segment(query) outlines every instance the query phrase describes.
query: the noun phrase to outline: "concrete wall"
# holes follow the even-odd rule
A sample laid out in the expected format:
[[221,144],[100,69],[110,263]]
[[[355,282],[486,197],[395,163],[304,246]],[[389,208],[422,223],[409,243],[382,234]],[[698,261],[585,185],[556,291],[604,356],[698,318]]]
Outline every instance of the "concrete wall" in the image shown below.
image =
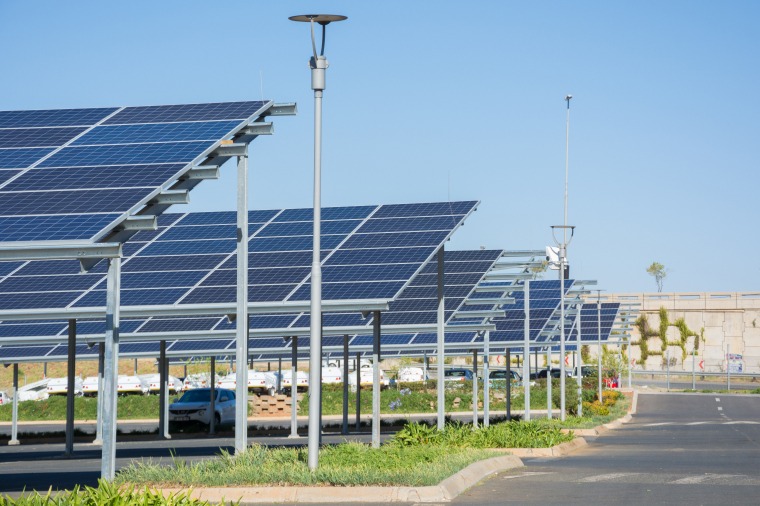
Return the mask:
[[[703,370],[698,366],[702,361],[705,372],[724,372],[727,366],[726,353],[739,355],[732,360],[732,373],[740,365],[744,372],[760,373],[760,293],[736,293],[715,292],[711,293],[674,293],[612,294],[602,295],[602,302],[638,303],[641,315],[646,315],[651,329],[658,330],[660,321],[659,312],[661,307],[667,308],[669,323],[683,318],[690,330],[700,334],[704,330],[695,360],[696,372]],[[671,370],[692,371],[693,338],[689,338],[686,345],[687,355],[684,359],[680,346],[668,346],[671,359]],[[660,370],[665,368],[662,356],[650,356],[645,364],[641,364],[639,346],[631,346],[630,357],[637,360],[634,369]],[[680,332],[676,327],[670,326],[666,335],[669,342],[680,342]],[[648,340],[649,351],[661,351],[661,342],[659,336]],[[633,327],[632,341],[636,343],[640,339],[638,327]]]

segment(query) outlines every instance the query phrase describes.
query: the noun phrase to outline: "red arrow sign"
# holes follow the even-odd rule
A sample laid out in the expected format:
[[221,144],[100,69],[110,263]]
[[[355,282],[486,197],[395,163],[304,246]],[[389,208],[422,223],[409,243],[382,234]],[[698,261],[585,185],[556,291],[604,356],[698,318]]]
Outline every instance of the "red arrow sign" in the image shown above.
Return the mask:
[[698,365],[699,365],[700,369],[703,369],[704,371],[704,360],[701,360]]
[[635,358],[631,360],[631,365],[635,365],[636,364],[636,360]]
[[565,365],[569,365],[569,357],[570,359],[569,354],[567,357],[566,355],[564,362],[565,360]]

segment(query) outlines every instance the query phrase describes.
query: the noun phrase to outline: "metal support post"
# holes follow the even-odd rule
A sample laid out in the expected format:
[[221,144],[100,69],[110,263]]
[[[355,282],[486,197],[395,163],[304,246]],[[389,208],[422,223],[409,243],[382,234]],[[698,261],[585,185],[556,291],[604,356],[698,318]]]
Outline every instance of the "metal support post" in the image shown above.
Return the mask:
[[291,342],[291,390],[290,394],[291,402],[291,432],[288,438],[299,438],[297,417],[298,405],[297,383],[296,379],[297,375],[298,345],[298,336],[293,336]]
[[105,347],[103,342],[98,343],[98,358],[97,403],[96,437],[92,444],[102,445],[103,431],[103,401],[104,397],[103,392],[104,384],[103,382]]
[[108,481],[114,480],[115,472],[116,431],[117,415],[117,384],[118,370],[120,303],[120,282],[121,258],[108,259],[108,265],[106,299],[106,319],[103,394],[103,440],[101,464],[101,478]]
[[[279,394],[282,392],[282,359],[281,355],[278,359],[278,372],[276,384],[276,393]],[[291,381],[291,385],[296,385],[296,378],[292,376]]]
[[578,399],[577,412],[577,416],[581,418],[583,409],[582,408],[583,399],[582,390],[582,372],[583,360],[581,351],[582,347],[581,322],[581,312],[582,304],[577,307],[575,326],[577,334],[577,348],[576,353],[577,359],[576,363],[577,381],[577,393]]
[[524,284],[524,331],[523,354],[523,378],[524,400],[524,415],[523,419],[526,421],[531,421],[530,404],[530,342],[531,338],[530,331],[530,281],[526,280]]
[[727,384],[727,391],[730,392],[731,388],[731,366],[730,362],[731,358],[730,348],[730,344],[727,344],[726,359]]
[[8,443],[9,446],[15,446],[20,444],[18,437],[18,363],[14,363],[13,366],[12,393],[13,398],[12,401],[12,414],[11,437],[10,441]]
[[319,458],[319,443],[321,432],[320,419],[321,397],[321,384],[319,378],[321,370],[321,326],[322,304],[321,237],[321,160],[322,138],[322,100],[325,87],[325,75],[328,62],[324,56],[317,57],[316,52],[311,62],[312,89],[314,93],[314,161],[313,210],[313,239],[312,250],[310,316],[310,372],[308,442],[308,465],[310,470],[317,470]]
[[437,370],[437,426],[438,430],[443,430],[445,425],[445,405],[444,382],[445,333],[444,328],[445,321],[444,264],[444,257],[445,253],[444,246],[441,246],[437,254],[437,346],[436,350]]
[[343,339],[343,372],[342,376],[343,404],[343,412],[342,429],[341,433],[346,436],[349,432],[348,424],[349,409],[348,394],[349,362],[349,336],[346,334]]
[[216,375],[216,357],[211,355],[210,362],[210,410],[211,414],[209,426],[209,434],[214,435],[216,431],[216,419],[215,415],[216,393],[215,377]]
[[[159,351],[159,438],[167,439],[171,439],[168,426],[168,378],[166,350],[166,341],[161,339]],[[213,420],[213,410],[211,416]]]
[[478,384],[477,367],[478,363],[477,358],[477,350],[473,350],[473,369],[472,392],[472,398],[473,420],[473,428],[478,428]]
[[356,410],[355,425],[356,431],[359,431],[361,427],[361,374],[360,370],[361,358],[361,353],[357,353],[355,361],[356,389]]
[[380,311],[375,311],[373,321],[373,375],[372,430],[372,446],[379,449],[380,443],[380,392],[381,388],[380,381],[380,375],[381,333],[381,315]]
[[696,390],[696,381],[695,368],[696,354],[696,350],[693,349],[692,354],[692,391]]
[[597,310],[597,359],[598,389],[597,398],[601,404],[603,398],[602,383],[602,355],[601,332],[601,306],[600,291],[598,291]]
[[547,373],[546,381],[547,387],[547,419],[553,419],[553,411],[552,386],[553,380],[551,372],[551,346],[549,346],[546,353],[547,369],[546,367]]
[[490,424],[490,396],[489,373],[490,345],[490,331],[485,331],[484,336],[483,365],[483,385],[484,409],[483,413],[484,419],[483,423],[484,427],[488,427]]
[[667,387],[667,391],[670,391],[670,352],[668,348],[666,351],[666,361]]
[[505,351],[506,367],[506,412],[507,421],[511,421],[511,349],[506,347]]
[[237,258],[236,273],[236,354],[235,358],[236,372],[235,448],[235,453],[243,452],[247,447],[248,425],[247,421],[248,401],[248,338],[249,328],[248,305],[248,177],[248,156],[246,147],[245,154],[238,157],[237,174],[237,243],[236,254]]
[[[566,396],[565,357],[566,353],[565,342],[565,306],[564,259],[564,242],[560,250],[560,289],[561,293],[560,310],[560,380],[559,384],[560,392],[560,420],[565,421],[566,417]],[[546,380],[550,382],[550,377]]]
[[76,357],[76,319],[70,319],[68,322],[68,338],[67,349],[68,353],[67,360],[67,384],[66,407],[65,440],[64,456],[70,456],[73,454],[74,438],[74,411],[75,389]]

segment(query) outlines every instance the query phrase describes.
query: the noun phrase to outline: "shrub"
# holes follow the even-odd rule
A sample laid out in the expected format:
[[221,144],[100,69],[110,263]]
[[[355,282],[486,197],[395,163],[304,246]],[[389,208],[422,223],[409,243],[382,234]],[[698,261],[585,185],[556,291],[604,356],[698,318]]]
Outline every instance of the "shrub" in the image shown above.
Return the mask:
[[165,497],[160,491],[154,491],[147,488],[140,488],[125,486],[117,486],[106,481],[100,480],[97,488],[86,486],[82,489],[77,485],[73,490],[54,493],[49,490],[44,496],[35,491],[29,494],[23,494],[15,499],[8,496],[0,496],[0,506],[46,506],[59,505],[116,506],[128,506],[139,504],[158,506],[166,505],[177,506],[203,506],[212,504],[206,501],[190,498],[190,490],[173,493]]
[[584,411],[587,415],[598,416],[606,416],[610,414],[609,406],[603,405],[598,401],[593,402],[583,402]]

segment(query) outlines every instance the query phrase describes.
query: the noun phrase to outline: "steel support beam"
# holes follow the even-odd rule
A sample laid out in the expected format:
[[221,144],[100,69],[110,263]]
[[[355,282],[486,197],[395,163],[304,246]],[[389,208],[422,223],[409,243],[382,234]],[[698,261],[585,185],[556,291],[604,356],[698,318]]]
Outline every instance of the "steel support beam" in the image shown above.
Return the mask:
[[438,251],[437,256],[437,346],[436,354],[437,366],[437,426],[438,430],[443,430],[445,425],[445,406],[444,383],[445,379],[444,372],[445,342],[445,333],[444,329],[445,321],[445,281],[444,258],[445,252],[443,244]]
[[[489,371],[490,349],[490,331],[486,331],[484,334],[483,351],[483,394],[484,400],[483,413],[484,419],[483,423],[484,427],[488,427],[490,424],[490,386]],[[507,376],[507,383],[509,386],[509,379]]]
[[293,336],[291,342],[291,390],[290,394],[291,410],[291,432],[288,438],[299,438],[297,416],[298,407],[297,396],[297,372],[298,350],[298,336]]
[[13,366],[12,393],[13,398],[12,401],[12,414],[11,437],[10,441],[8,443],[9,446],[15,446],[20,444],[18,437],[18,363],[14,363]]
[[236,304],[236,401],[235,424],[235,454],[242,452],[247,448],[247,436],[248,430],[247,417],[248,395],[248,365],[247,367],[249,322],[248,313],[248,162],[247,149],[238,155],[237,178],[237,237]]
[[531,421],[530,398],[530,344],[531,340],[530,327],[530,280],[524,281],[524,332],[523,355],[523,378],[524,400],[524,415],[523,419],[526,421]]
[[65,441],[64,456],[70,456],[73,454],[74,438],[74,411],[75,389],[76,357],[76,319],[72,319],[68,321],[67,366],[67,384],[66,407]]
[[343,341],[343,372],[342,376],[343,404],[343,412],[342,429],[341,433],[344,435],[348,435],[349,431],[349,424],[348,420],[349,412],[349,406],[348,397],[349,393],[348,389],[349,367],[348,368],[349,358],[349,336],[345,333]]
[[101,478],[108,481],[112,481],[115,475],[116,426],[117,420],[117,380],[118,374],[120,303],[120,281],[121,259],[117,257],[108,260],[106,315],[104,371],[103,391],[97,394],[104,396],[103,407],[103,439],[101,465]]
[[380,448],[380,393],[381,389],[380,378],[380,363],[381,351],[380,347],[381,335],[381,313],[377,310],[374,314],[373,323],[373,366],[372,407],[372,447],[376,448]]
[[210,410],[211,414],[209,426],[209,434],[213,436],[216,432],[216,418],[215,414],[216,394],[216,356],[212,355],[210,359],[210,379],[209,383],[210,393]]

